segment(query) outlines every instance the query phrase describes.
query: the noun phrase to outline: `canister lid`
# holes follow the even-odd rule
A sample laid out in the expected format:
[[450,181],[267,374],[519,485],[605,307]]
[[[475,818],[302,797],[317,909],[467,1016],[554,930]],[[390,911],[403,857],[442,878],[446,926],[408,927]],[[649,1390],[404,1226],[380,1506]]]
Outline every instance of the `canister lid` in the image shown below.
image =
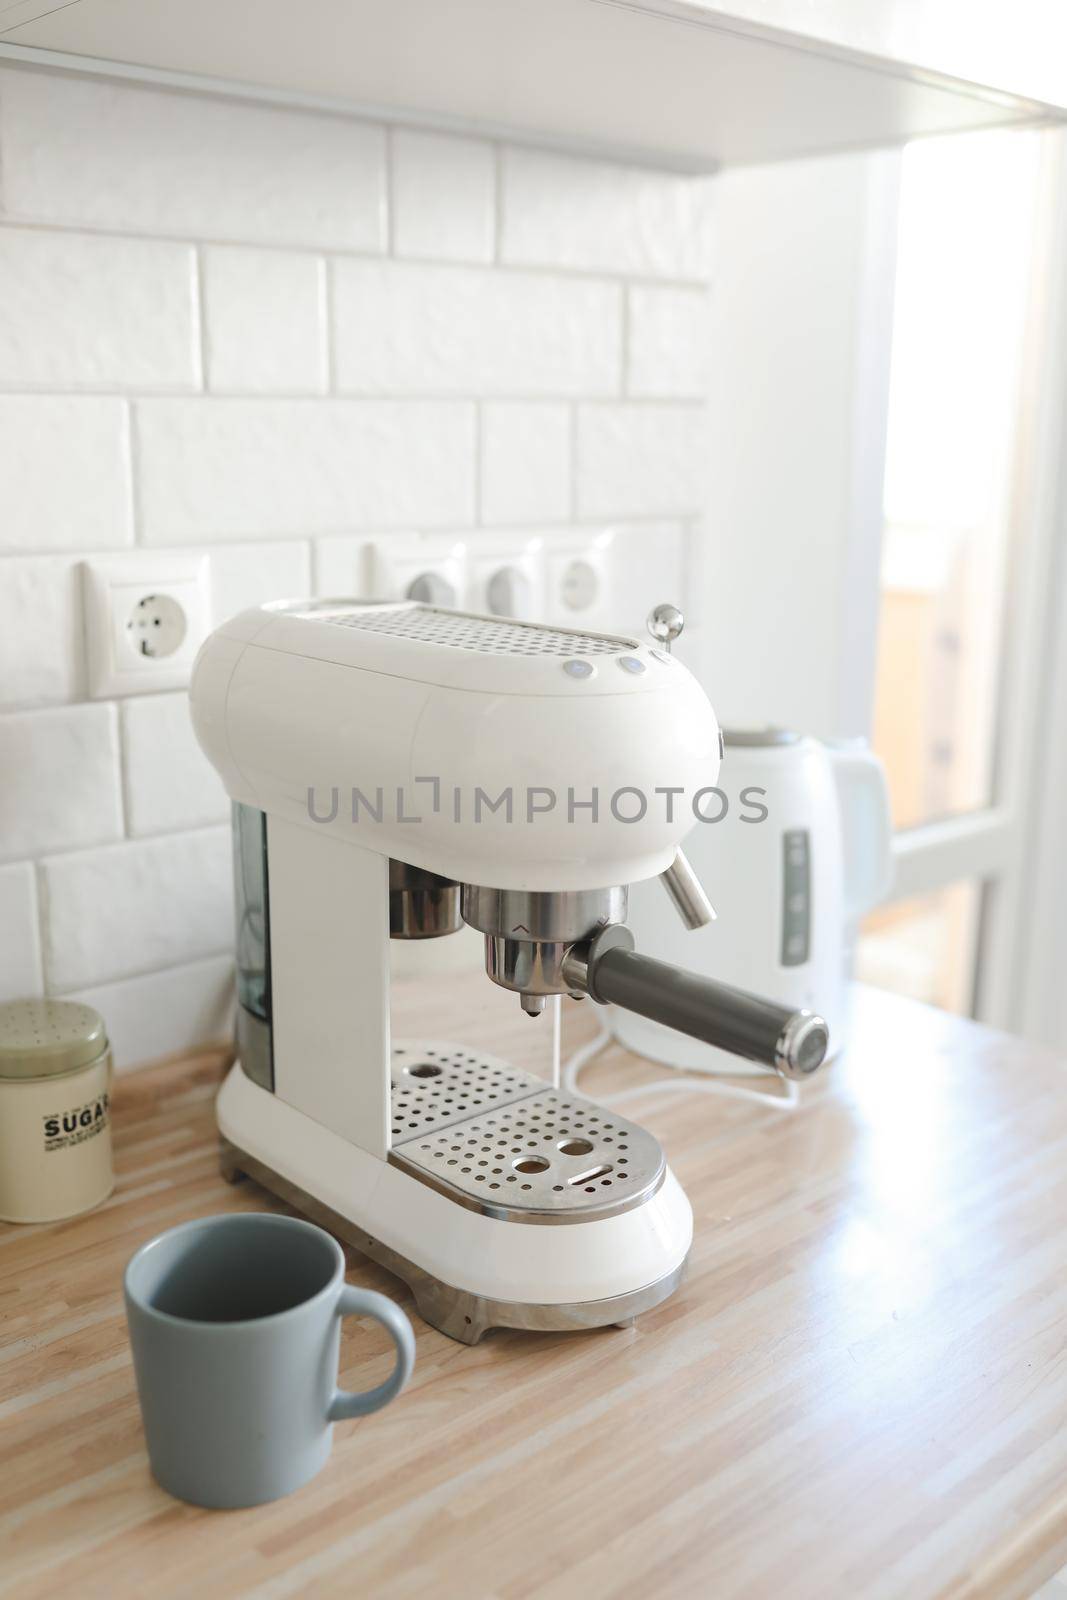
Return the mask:
[[727,748],[781,748],[799,742],[799,735],[791,730],[772,727],[760,729],[724,729],[724,740]]
[[95,1009],[83,1003],[51,999],[28,999],[0,1003],[0,1079],[26,1079],[58,1076],[88,1065],[100,1057],[108,1047],[104,1021]]

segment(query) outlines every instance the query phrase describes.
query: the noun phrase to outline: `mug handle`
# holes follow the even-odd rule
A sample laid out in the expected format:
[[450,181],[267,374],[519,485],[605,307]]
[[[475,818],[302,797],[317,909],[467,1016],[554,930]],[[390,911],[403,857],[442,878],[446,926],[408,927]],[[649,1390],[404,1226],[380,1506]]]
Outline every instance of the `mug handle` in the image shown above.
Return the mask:
[[410,1377],[415,1361],[415,1341],[410,1321],[400,1307],[385,1295],[365,1289],[344,1285],[339,1296],[336,1309],[338,1316],[355,1315],[370,1316],[379,1322],[391,1336],[396,1350],[396,1362],[392,1373],[383,1383],[367,1391],[355,1392],[336,1389],[327,1412],[327,1422],[333,1422],[369,1414],[383,1407],[401,1391]]

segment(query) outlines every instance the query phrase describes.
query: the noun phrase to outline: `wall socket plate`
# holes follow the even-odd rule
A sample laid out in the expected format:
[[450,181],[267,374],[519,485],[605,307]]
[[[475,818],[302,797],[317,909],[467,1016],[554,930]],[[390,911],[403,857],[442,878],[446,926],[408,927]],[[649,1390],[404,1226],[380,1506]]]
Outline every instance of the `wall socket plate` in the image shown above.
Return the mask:
[[684,606],[688,530],[681,520],[646,523],[511,529],[484,528],[455,534],[399,532],[368,541],[361,548],[362,573],[348,575],[331,564],[327,582],[332,592],[364,593],[368,599],[415,599],[489,615],[511,616],[557,626],[645,637],[645,620],[652,607],[664,600]]
[[577,529],[561,532],[549,542],[546,551],[546,571],[547,619],[556,624],[578,628],[610,627],[613,620],[612,592],[614,529],[606,528],[599,530]]
[[88,690],[92,699],[111,698],[183,688],[189,682],[193,660],[210,627],[210,585],[208,556],[180,553],[134,552],[120,556],[97,558],[82,564],[88,669]]
[[428,537],[415,534],[408,534],[370,543],[366,548],[366,567],[369,599],[414,599],[424,603],[462,609],[466,603],[467,571],[466,545],[463,537],[451,536]]
[[411,599],[481,614],[507,616],[530,620],[540,619],[546,605],[543,536],[527,531],[475,530],[460,534],[397,534],[365,546],[366,594],[372,599]]
[[467,564],[465,609],[481,614],[511,617],[521,620],[540,620],[545,607],[543,541],[540,537],[522,534],[478,533],[466,540]]

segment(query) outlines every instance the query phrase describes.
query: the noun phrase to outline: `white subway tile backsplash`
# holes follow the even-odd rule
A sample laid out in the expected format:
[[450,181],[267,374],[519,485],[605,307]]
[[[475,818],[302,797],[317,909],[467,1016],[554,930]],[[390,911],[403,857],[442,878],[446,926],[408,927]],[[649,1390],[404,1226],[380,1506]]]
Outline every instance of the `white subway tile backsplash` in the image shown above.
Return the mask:
[[685,399],[700,399],[707,393],[710,357],[710,335],[707,291],[698,289],[636,285],[629,290],[629,324],[627,392],[635,397]]
[[[684,606],[687,596],[684,587],[687,544],[685,524],[659,520],[632,525],[613,523],[611,530],[609,582],[607,587],[611,610],[611,628],[630,630],[639,638],[647,639],[647,616],[654,605],[663,602]],[[692,626],[688,624],[687,641],[692,635]]]
[[234,967],[232,955],[221,955],[199,962],[76,991],[63,996],[93,1006],[105,1020],[116,1070],[123,1072],[174,1054],[188,1052],[208,1043],[227,1041],[232,1035],[234,1004]]
[[142,389],[193,389],[199,384],[199,345],[195,291],[195,256],[191,246],[139,240],[0,227],[0,386],[75,389],[130,387]]
[[355,527],[469,522],[473,517],[474,406],[422,401],[150,400],[137,405],[135,415],[143,538],[153,544],[293,535],[294,530],[335,534]]
[[436,393],[498,395],[598,395],[619,393],[621,352],[620,288],[615,284],[476,268],[432,267],[347,260],[333,263],[337,382],[342,391],[378,393]]
[[0,395],[0,552],[116,548],[131,542],[128,440],[126,402],[117,398]]
[[29,861],[0,867],[0,1001],[39,996],[43,991],[43,983],[34,866]]
[[122,811],[118,777],[118,750],[115,708],[107,704],[87,704],[0,716],[0,860],[17,859],[114,840],[122,835]]
[[365,554],[368,536],[354,536],[322,539],[315,542],[313,569],[313,592],[320,597],[333,597],[361,594],[364,590],[364,579],[366,571]]
[[[80,560],[140,545],[192,547],[210,556],[213,622],[265,601],[366,588],[366,542],[467,543],[473,572],[578,518],[576,549],[610,523],[612,570],[601,603],[637,626],[654,599],[684,599],[686,518],[701,508],[705,377],[704,289],[712,265],[708,182],[419,130],[25,68],[1,65],[0,83],[0,863],[0,994],[49,990],[88,999],[107,1017],[119,1066],[131,1066],[223,1036],[232,1016],[229,802],[193,739],[184,692],[86,705]],[[667,588],[648,596],[649,553]]]
[[6,68],[0,71],[0,145],[4,158],[4,201],[8,214],[22,219],[85,224],[148,234],[376,251],[384,248],[384,130],[349,118],[261,106],[101,81]]
[[490,263],[493,258],[495,239],[495,157],[493,147],[483,140],[396,129],[392,135],[393,249],[401,257]]
[[123,750],[127,824],[132,837],[199,827],[228,820],[230,807],[222,782],[200,749],[191,724],[188,693],[136,696],[125,701],[120,708]]
[[228,950],[232,942],[232,891],[230,829],[223,827],[128,842],[46,859],[41,863],[45,900],[45,974],[50,992],[67,992],[194,961]]
[[74,699],[84,692],[84,660],[82,598],[76,558],[59,556],[32,557],[0,556],[0,710]]
[[[85,694],[83,593],[78,566],[94,552],[85,556],[0,556],[0,712],[79,699]],[[310,547],[307,541],[274,541],[204,546],[203,553],[209,556],[213,624],[217,624],[247,608],[273,600],[303,596],[311,592]]]
[[324,391],[327,381],[324,262],[317,258],[296,253],[217,246],[204,249],[202,268],[206,355],[206,381],[211,390],[254,393],[312,393]]
[[[83,597],[79,566],[95,552],[86,552],[86,556],[0,556],[0,711],[80,699],[85,694]],[[305,541],[272,540],[262,543],[221,544],[202,548],[209,559],[213,624],[217,624],[247,608],[273,600],[303,596],[311,592],[310,545]]]
[[286,543],[272,541],[264,544],[221,545],[206,550],[210,563],[212,618],[215,626],[245,609],[275,600],[301,598],[311,592],[310,544],[295,541]]
[[679,279],[705,280],[712,266],[711,181],[508,146],[503,153],[503,204],[501,257],[504,262]]
[[684,404],[581,405],[578,414],[577,477],[577,512],[581,518],[692,514],[701,511],[705,490],[704,468],[708,450],[706,419],[702,407]]
[[569,516],[571,492],[571,414],[569,406],[546,403],[496,403],[483,406],[481,457],[481,513],[484,523],[560,522]]

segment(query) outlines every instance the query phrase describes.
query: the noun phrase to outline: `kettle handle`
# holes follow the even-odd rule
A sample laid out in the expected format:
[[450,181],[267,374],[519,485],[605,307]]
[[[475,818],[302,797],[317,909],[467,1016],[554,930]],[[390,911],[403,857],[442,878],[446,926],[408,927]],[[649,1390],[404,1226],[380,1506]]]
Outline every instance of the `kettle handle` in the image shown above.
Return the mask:
[[850,922],[855,921],[879,903],[888,893],[893,877],[892,828],[885,772],[881,761],[862,739],[826,742],[836,784],[843,833],[845,914]]

